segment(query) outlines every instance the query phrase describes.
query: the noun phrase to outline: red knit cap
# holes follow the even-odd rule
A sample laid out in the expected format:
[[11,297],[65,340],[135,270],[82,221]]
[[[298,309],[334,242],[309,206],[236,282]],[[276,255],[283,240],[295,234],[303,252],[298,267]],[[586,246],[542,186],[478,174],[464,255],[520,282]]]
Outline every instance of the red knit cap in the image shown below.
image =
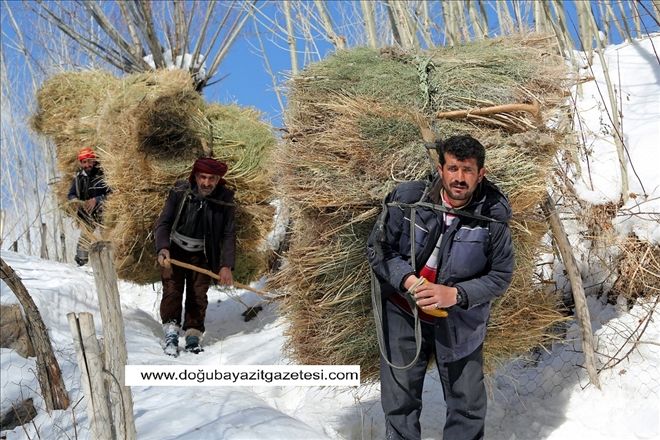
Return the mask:
[[226,164],[217,160],[213,158],[200,158],[195,161],[189,180],[191,184],[195,182],[195,173],[204,173],[208,174],[217,175],[221,177],[219,184],[224,184],[225,180],[221,178],[226,174],[228,168]]
[[82,149],[81,149],[77,157],[78,160],[81,161],[85,159],[96,159],[96,155],[94,151],[90,147],[86,147]]

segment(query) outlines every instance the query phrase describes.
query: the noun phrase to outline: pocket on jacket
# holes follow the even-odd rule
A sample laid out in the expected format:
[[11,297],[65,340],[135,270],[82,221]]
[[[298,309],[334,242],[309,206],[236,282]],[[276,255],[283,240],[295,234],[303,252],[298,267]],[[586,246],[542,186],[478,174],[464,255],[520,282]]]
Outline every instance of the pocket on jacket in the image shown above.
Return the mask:
[[488,228],[480,227],[471,228],[463,227],[455,233],[451,250],[450,265],[451,272],[450,276],[455,279],[463,280],[474,276],[484,271],[486,268],[488,260],[487,253],[489,234]]
[[[411,241],[410,234],[410,220],[408,217],[404,217],[404,226],[401,234],[400,245],[400,251],[408,257],[410,253],[410,245]],[[427,228],[416,223],[414,230],[414,236],[416,252],[425,247],[428,239],[429,233]]]

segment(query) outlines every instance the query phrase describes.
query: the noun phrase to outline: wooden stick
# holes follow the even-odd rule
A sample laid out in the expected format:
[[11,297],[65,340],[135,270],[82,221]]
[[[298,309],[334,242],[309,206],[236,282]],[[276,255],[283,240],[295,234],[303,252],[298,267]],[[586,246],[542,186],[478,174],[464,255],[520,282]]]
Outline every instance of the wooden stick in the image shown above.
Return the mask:
[[536,117],[539,117],[540,108],[539,103],[535,102],[534,104],[526,104],[520,103],[499,105],[488,107],[475,108],[467,110],[459,110],[444,112],[439,112],[435,114],[435,118],[453,118],[468,117],[473,115],[478,116],[509,112],[524,111],[529,113]]
[[572,248],[555,207],[555,203],[549,193],[546,197],[541,206],[549,224],[555,241],[557,245],[569,279],[575,304],[575,312],[577,320],[581,329],[582,337],[582,347],[585,357],[586,369],[591,383],[601,390],[596,364],[595,344],[589,311],[580,272],[573,253]]
[[[221,280],[218,274],[216,274],[209,270],[171,258],[164,261],[169,261],[170,263],[180,267],[192,270],[209,276],[217,280]],[[233,285],[238,288],[250,291],[268,299],[269,295],[267,292],[260,290],[236,281],[234,281]]]
[[53,350],[46,326],[37,307],[21,279],[4,260],[0,257],[0,277],[15,295],[19,301],[25,314],[28,334],[36,353],[36,361],[37,377],[48,414],[53,410],[65,409],[69,407],[70,400],[62,376],[61,370]]

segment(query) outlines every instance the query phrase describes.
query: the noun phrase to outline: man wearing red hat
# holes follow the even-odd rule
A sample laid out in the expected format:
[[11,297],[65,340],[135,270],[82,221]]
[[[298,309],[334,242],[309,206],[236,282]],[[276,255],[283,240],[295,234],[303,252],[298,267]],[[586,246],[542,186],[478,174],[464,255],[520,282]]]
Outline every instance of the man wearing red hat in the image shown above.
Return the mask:
[[[227,165],[212,158],[200,158],[195,162],[188,180],[177,182],[169,194],[164,207],[156,223],[154,233],[163,286],[163,296],[159,307],[165,335],[165,354],[178,357],[178,339],[181,328],[185,333],[185,350],[196,354],[203,351],[200,345],[208,302],[207,293],[211,279],[208,275],[169,264],[171,258],[206,269],[218,274],[220,284],[233,285],[232,272],[235,258],[234,193],[226,187],[223,177],[227,171]],[[185,309],[182,304],[185,287]]]
[[[67,197],[71,201],[77,200],[81,202],[77,210],[77,215],[80,220],[81,226],[88,232],[93,232],[96,226],[100,224],[102,220],[103,204],[110,191],[105,181],[103,171],[98,164],[96,155],[92,148],[86,147],[79,152],[77,157],[80,167],[74,178]],[[88,250],[85,244],[84,234],[82,233],[77,245],[75,260],[79,266],[85,265],[88,261]]]

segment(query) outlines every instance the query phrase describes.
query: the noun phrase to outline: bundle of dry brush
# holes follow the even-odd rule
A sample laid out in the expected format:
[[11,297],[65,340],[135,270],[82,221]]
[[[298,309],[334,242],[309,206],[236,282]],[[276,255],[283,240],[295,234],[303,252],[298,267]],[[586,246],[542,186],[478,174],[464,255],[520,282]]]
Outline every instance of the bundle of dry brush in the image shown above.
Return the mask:
[[289,132],[275,156],[280,196],[294,209],[290,247],[285,257],[287,264],[271,281],[273,287],[289,292],[283,307],[289,319],[288,349],[295,360],[304,364],[360,364],[363,380],[377,378],[379,357],[371,308],[368,265],[365,256],[366,239],[381,208],[382,198],[400,181],[427,178],[431,168],[419,127],[428,124],[438,138],[469,132],[487,146],[487,175],[509,195],[514,214],[512,224],[516,257],[515,277],[509,291],[494,305],[485,350],[487,368],[492,370],[499,362],[521,354],[554,338],[553,327],[563,319],[559,297],[544,291],[536,273],[537,255],[546,250],[541,240],[547,229],[538,208],[544,194],[555,151],[569,143],[568,134],[549,123],[562,117],[567,76],[553,39],[535,34],[415,52],[361,48],[340,52],[308,68],[291,80],[286,121]]
[[62,177],[56,187],[61,208],[73,213],[66,201],[66,194],[77,165],[77,151],[87,146],[95,149],[112,192],[104,208],[103,235],[113,243],[118,273],[121,278],[142,283],[156,281],[158,276],[152,230],[168,192],[176,180],[187,178],[196,158],[210,155],[228,163],[227,185],[236,191],[237,213],[237,258],[235,278],[246,283],[265,273],[270,255],[264,239],[272,227],[273,209],[269,204],[272,194],[268,164],[276,141],[270,127],[261,121],[257,111],[232,105],[207,104],[195,90],[189,73],[181,70],[163,70],[117,78],[105,72],[93,71],[62,73],[46,81],[37,94],[38,108],[32,122],[37,132],[51,137],[56,144],[58,164]]

